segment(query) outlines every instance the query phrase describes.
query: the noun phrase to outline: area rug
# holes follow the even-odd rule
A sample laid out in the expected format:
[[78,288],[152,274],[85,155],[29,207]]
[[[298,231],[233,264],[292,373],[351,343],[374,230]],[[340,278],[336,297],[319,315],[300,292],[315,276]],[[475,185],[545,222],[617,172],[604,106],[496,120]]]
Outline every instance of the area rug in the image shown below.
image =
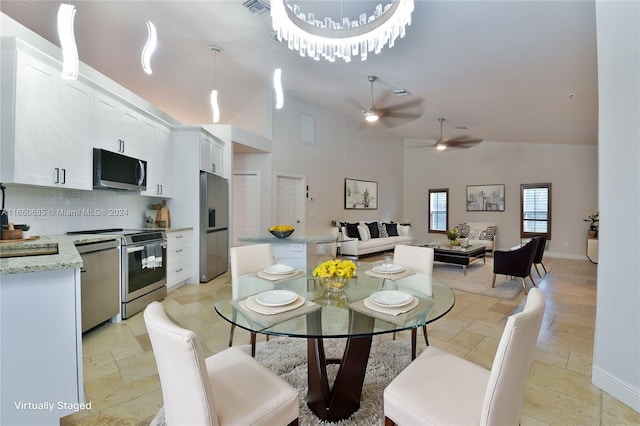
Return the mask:
[[[493,275],[493,259],[487,256],[485,264],[481,262],[470,265],[465,276],[462,266],[442,263],[438,262],[434,262],[433,275],[445,283],[453,289],[508,300],[512,300],[523,290],[520,278],[511,279],[511,277],[502,275],[497,275],[495,288],[491,287]],[[539,280],[533,271],[534,281],[538,284]],[[531,282],[527,279],[527,285],[531,287]]]
[[[380,425],[384,424],[383,403],[383,393],[385,386],[403,370],[410,362],[410,345],[409,341],[393,340],[385,336],[374,337],[363,387],[360,409],[348,419],[333,423],[322,421],[315,416],[306,405],[307,391],[307,344],[305,339],[287,338],[278,338],[265,342],[259,342],[256,346],[256,360],[283,378],[299,391],[300,409],[299,426],[328,426],[333,425],[352,426],[363,426]],[[325,339],[325,351],[328,357],[340,357],[344,349],[345,339]],[[164,425],[164,413],[162,408],[151,424],[159,426]],[[337,372],[338,365],[329,365],[328,371],[331,384]],[[250,354],[250,345],[243,345],[238,347]]]

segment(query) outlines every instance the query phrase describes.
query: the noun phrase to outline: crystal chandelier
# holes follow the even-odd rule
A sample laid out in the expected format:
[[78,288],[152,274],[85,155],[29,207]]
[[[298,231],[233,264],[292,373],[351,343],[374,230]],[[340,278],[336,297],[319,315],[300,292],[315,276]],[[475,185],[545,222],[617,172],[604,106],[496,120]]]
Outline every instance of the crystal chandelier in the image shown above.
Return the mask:
[[278,41],[287,40],[289,49],[298,51],[302,57],[308,56],[318,61],[322,57],[333,63],[336,58],[341,58],[346,62],[350,62],[352,57],[359,55],[362,61],[366,60],[369,52],[379,53],[386,44],[393,48],[396,38],[405,36],[405,27],[411,24],[411,16],[414,9],[414,0],[396,0],[383,6],[378,4],[373,14],[368,17],[364,13],[359,16],[358,20],[351,20],[347,17],[343,17],[340,23],[328,17],[318,21],[313,13],[302,13],[298,5],[291,6],[287,0],[272,0],[271,5],[272,24]]

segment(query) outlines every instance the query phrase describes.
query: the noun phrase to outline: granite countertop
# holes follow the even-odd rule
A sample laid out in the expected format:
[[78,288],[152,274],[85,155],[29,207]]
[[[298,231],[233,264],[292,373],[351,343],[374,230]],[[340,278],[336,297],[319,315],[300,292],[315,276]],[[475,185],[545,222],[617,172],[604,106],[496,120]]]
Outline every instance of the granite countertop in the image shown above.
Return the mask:
[[82,234],[80,235],[57,235],[43,236],[33,240],[5,243],[0,243],[0,253],[4,254],[12,252],[19,253],[51,252],[57,250],[57,254],[34,254],[25,256],[0,258],[0,275],[19,274],[24,273],[55,270],[80,268],[83,264],[82,259],[75,247],[75,244],[89,243],[115,239],[113,235],[98,235]]
[[[83,266],[83,261],[76,249],[74,244],[81,244],[112,240],[119,235],[83,234],[68,235],[64,234],[44,236],[31,240],[6,243],[0,243],[0,254],[12,253],[19,255],[15,257],[0,257],[0,275],[18,274],[32,272],[79,268]],[[177,227],[173,228],[138,228],[142,230],[163,230],[167,233],[180,232],[194,229],[191,227]],[[50,252],[57,254],[35,254]]]

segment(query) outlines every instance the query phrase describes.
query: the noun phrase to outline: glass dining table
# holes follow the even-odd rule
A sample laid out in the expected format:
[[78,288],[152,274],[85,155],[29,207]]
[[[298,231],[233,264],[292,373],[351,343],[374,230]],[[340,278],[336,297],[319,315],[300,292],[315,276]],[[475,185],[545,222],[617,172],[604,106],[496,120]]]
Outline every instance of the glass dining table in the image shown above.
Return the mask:
[[[359,409],[363,385],[373,336],[388,333],[410,330],[414,349],[417,329],[442,317],[451,310],[455,302],[455,294],[446,284],[431,276],[406,270],[396,273],[378,273],[380,262],[370,263],[359,262],[357,276],[351,279],[348,287],[341,291],[326,291],[310,271],[296,271],[280,277],[260,272],[233,278],[231,299],[215,301],[214,307],[217,313],[227,321],[251,332],[274,336],[282,336],[307,339],[308,365],[308,389],[307,404],[319,419],[335,422],[347,418]],[[322,339],[346,339],[345,349],[341,359],[326,358]],[[327,368],[328,364],[340,364],[332,385],[328,382]],[[278,304],[286,304],[295,307],[280,313]]]

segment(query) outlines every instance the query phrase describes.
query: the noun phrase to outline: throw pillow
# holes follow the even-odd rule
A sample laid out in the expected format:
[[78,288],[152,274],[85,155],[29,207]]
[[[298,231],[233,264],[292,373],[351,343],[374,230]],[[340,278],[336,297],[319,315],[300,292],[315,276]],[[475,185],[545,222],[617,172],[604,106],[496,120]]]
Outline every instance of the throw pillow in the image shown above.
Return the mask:
[[398,225],[397,227],[399,235],[402,236],[406,237],[409,236],[409,232],[410,226],[406,225]]
[[378,223],[378,230],[379,238],[385,238],[389,236],[387,232],[386,227],[384,223]]
[[347,232],[347,236],[350,238],[355,238],[360,239],[360,235],[358,229],[358,227],[359,223],[345,223],[345,225]]
[[481,240],[487,240],[490,238],[487,238],[487,232],[488,231],[485,230],[481,231],[479,236],[478,239]]
[[488,226],[486,232],[486,239],[489,240],[494,240],[494,238],[496,234],[496,226]]
[[366,223],[367,228],[368,226],[370,237],[373,238],[377,238],[379,237],[378,222],[372,222],[370,223]]
[[479,239],[480,233],[480,231],[478,230],[470,230],[469,235],[468,233],[468,238],[474,240],[475,240]]
[[463,223],[458,225],[457,226],[459,233],[459,237],[462,238],[468,238],[469,236],[470,231],[470,227],[467,223]]
[[385,226],[387,233],[389,237],[395,236],[399,236],[396,223],[386,223]]
[[357,228],[359,232],[359,234],[360,240],[365,241],[369,240],[370,238],[369,229],[366,225],[360,224]]

